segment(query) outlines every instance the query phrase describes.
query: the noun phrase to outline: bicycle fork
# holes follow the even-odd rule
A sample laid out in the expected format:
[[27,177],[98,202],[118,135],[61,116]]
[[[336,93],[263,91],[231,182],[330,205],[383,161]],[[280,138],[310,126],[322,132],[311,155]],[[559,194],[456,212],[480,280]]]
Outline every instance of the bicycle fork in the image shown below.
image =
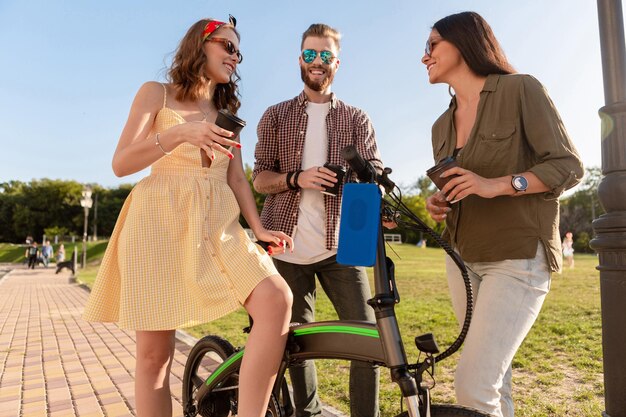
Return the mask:
[[[382,228],[379,228],[376,261],[374,269],[375,296],[367,302],[375,311],[376,321],[380,334],[386,365],[390,369],[392,381],[398,384],[406,404],[410,417],[426,417],[420,415],[420,395],[415,378],[409,373],[408,363],[395,312],[395,304],[399,303],[399,296],[396,290],[395,275],[395,267],[393,261],[386,256],[384,238]],[[425,402],[426,416],[430,417],[428,408],[429,402]]]
[[[425,417],[420,414],[420,402],[419,393],[416,380],[411,374],[408,369],[406,356],[400,336],[397,320],[393,311],[393,306],[376,309],[376,317],[381,337],[382,346],[386,360],[386,363],[390,370],[391,380],[398,385],[406,404],[410,417]],[[426,416],[430,417],[428,410],[429,398],[426,398]],[[378,303],[375,297],[372,301]]]

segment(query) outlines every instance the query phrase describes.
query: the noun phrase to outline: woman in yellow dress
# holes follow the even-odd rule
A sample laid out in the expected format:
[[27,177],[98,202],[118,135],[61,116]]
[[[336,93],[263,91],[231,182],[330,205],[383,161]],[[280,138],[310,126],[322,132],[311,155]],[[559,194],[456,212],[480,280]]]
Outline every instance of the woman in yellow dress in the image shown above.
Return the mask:
[[173,358],[175,329],[208,322],[244,306],[255,322],[247,342],[239,389],[239,417],[264,416],[270,391],[286,340],[291,308],[291,293],[266,252],[250,240],[238,222],[240,210],[258,239],[272,243],[270,252],[279,253],[292,246],[292,239],[283,233],[265,230],[261,225],[251,190],[243,170],[239,143],[232,133],[214,124],[220,108],[236,113],[240,105],[237,90],[237,65],[242,61],[235,21],[232,17],[228,23],[205,18],[192,25],[180,43],[168,73],[168,83],[147,82],[138,90],[113,158],[113,170],[120,178],[151,166],[151,174],[139,182],[128,197],[121,211],[84,313],[86,321],[117,322],[121,328],[135,330],[137,346],[135,393],[137,416],[172,416],[169,374]]

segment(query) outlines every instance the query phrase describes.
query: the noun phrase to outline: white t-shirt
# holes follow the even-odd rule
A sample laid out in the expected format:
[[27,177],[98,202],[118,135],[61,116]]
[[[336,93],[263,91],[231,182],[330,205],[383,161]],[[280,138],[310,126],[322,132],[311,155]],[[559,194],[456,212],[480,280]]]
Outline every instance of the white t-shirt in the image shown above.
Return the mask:
[[[326,245],[326,216],[324,202],[324,195],[318,190],[300,189],[301,197],[299,207],[298,222],[294,230],[293,236],[295,249],[293,253],[287,252],[275,257],[279,260],[296,264],[306,265],[320,261],[336,254],[336,250],[327,250]],[[330,103],[314,103],[308,102],[306,110],[308,117],[301,170],[305,170],[314,166],[322,166],[327,162],[328,146],[328,138],[326,126],[326,117],[330,109]]]

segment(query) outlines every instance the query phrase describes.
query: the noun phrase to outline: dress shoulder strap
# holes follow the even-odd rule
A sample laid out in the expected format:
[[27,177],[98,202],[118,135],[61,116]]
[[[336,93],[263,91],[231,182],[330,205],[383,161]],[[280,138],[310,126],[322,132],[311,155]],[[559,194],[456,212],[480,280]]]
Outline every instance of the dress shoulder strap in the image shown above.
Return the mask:
[[164,108],[166,107],[167,95],[167,89],[165,85],[166,84],[161,83],[161,84],[163,87],[164,91],[163,104],[162,108]]

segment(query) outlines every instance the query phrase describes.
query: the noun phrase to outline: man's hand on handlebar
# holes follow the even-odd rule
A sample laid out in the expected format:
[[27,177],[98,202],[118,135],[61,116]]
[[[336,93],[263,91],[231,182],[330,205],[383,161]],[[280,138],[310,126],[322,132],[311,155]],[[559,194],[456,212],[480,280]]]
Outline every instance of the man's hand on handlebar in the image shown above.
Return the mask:
[[383,226],[387,229],[395,229],[398,225],[397,221],[399,218],[400,214],[392,210],[388,207],[384,207],[382,213],[381,221]]
[[389,221],[383,219],[382,224],[386,229],[393,229],[397,227],[397,223],[393,221],[389,220]]

